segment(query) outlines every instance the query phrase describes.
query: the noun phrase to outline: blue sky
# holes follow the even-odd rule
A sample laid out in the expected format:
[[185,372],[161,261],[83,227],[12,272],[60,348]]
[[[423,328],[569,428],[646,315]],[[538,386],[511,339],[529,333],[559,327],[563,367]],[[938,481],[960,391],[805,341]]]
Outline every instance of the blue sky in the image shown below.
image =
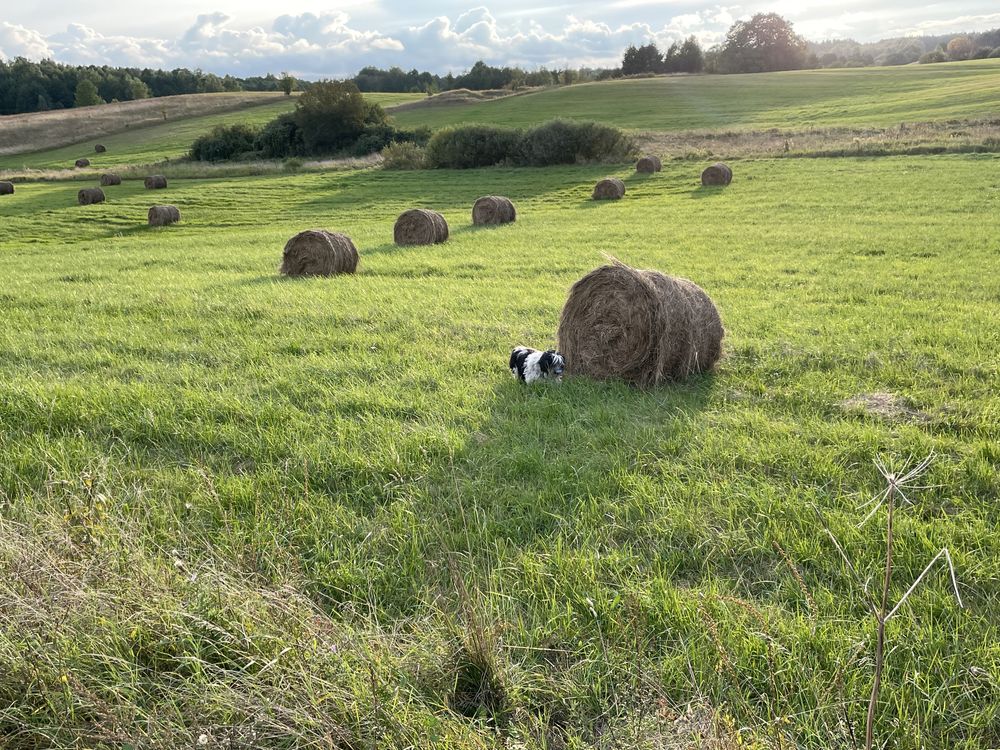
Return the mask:
[[971,0],[923,3],[869,0],[818,2],[811,0],[775,0],[768,2],[713,3],[696,0],[608,0],[604,2],[580,2],[507,0],[483,5],[446,0],[434,3],[348,0],[332,4],[286,0],[277,7],[271,0],[190,0],[81,3],[77,0],[32,0],[6,3],[0,14],[0,57],[51,57],[64,62],[159,67],[197,67],[214,72],[247,75],[288,70],[306,78],[333,77],[352,73],[366,64],[458,72],[482,58],[493,64],[516,64],[528,67],[615,66],[627,45],[654,41],[664,46],[694,33],[706,46],[719,41],[734,21],[762,11],[776,11],[792,21],[799,33],[813,40],[840,37],[871,41],[890,36],[981,30],[1000,26],[1000,8],[995,1]]

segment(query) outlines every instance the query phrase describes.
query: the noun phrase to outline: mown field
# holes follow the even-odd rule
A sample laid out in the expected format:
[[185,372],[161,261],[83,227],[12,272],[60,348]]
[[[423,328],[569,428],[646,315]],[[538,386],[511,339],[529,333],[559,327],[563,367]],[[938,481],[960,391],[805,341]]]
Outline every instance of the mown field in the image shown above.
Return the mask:
[[[994,748],[1000,745],[1000,362],[1000,158],[971,155],[872,159],[750,160],[733,163],[736,179],[727,190],[700,189],[697,164],[670,162],[654,177],[596,166],[395,173],[376,170],[224,180],[179,180],[153,196],[135,182],[108,189],[109,203],[78,208],[73,183],[26,183],[1,199],[0,464],[0,743],[6,747],[419,747],[851,747],[860,744],[873,671],[874,625],[856,581],[825,533],[817,508],[863,579],[878,587],[885,515],[857,526],[884,485],[873,460],[902,469],[933,453],[931,467],[895,518],[894,603],[943,546],[952,554],[965,609],[953,601],[946,567],[934,567],[888,627],[889,650],[876,724],[877,742],[893,748]],[[573,378],[555,386],[520,386],[505,368],[511,346],[552,347],[561,306],[572,281],[604,261],[604,254],[696,280],[718,303],[726,328],[725,357],[716,372],[652,391]],[[362,252],[357,276],[287,281],[275,275],[284,241],[309,226],[348,232]],[[412,205],[438,208],[451,223],[452,239],[436,247],[398,248],[391,244],[393,217]],[[520,208],[516,225],[472,229],[468,212],[476,196],[508,194]],[[588,200],[592,184],[611,170],[628,181],[625,201],[600,204]],[[143,226],[153,200],[178,204],[184,221],[161,231]],[[882,413],[842,403],[871,394],[893,394],[897,409]]]
[[484,103],[459,106],[414,109],[398,113],[394,119],[404,127],[427,125],[434,128],[461,123],[480,123],[527,126],[557,117],[596,120],[628,129],[662,131],[697,129],[742,129],[896,125],[903,122],[955,119],[996,115],[1000,108],[1000,60],[985,60],[959,63],[881,68],[806,71],[722,76],[679,76],[593,83],[559,88]]
[[[95,169],[113,168],[131,165],[155,163],[168,159],[176,159],[186,155],[195,139],[219,125],[246,124],[256,126],[264,125],[279,115],[293,110],[295,98],[279,97],[274,102],[236,111],[172,120],[159,125],[131,129],[112,135],[101,136],[98,141],[107,147],[107,152],[102,154],[93,153],[96,140],[64,147],[14,155],[0,156],[0,170],[37,169],[71,169],[78,158],[88,158]],[[369,94],[365,95],[386,107],[420,97],[409,94]]]

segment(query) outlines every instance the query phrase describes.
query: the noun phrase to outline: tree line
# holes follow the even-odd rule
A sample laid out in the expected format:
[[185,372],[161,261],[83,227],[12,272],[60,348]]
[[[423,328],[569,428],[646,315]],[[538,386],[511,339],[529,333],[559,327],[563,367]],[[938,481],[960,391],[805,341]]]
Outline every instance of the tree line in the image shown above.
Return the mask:
[[310,85],[285,74],[239,78],[228,75],[224,76],[183,68],[168,71],[156,69],[121,68],[105,66],[73,66],[46,60],[35,62],[19,57],[9,61],[0,60],[0,115],[5,115],[94,105],[108,102],[133,100],[182,94],[245,91],[290,91],[293,87],[304,88]]

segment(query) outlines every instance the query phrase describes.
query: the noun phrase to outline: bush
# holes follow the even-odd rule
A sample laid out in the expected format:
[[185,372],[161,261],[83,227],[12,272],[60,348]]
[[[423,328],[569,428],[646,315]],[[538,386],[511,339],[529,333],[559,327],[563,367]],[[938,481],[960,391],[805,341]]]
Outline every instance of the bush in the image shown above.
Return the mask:
[[634,150],[634,143],[620,129],[591,122],[573,122],[561,120],[555,120],[528,130],[521,139],[516,157],[517,163],[527,166],[541,166],[587,162],[624,162],[630,159]]
[[508,160],[515,154],[520,137],[520,131],[484,125],[470,125],[466,126],[446,128],[438,131],[431,137],[426,150],[428,165],[433,168],[454,168],[459,169],[492,166]]
[[947,61],[947,55],[941,50],[934,50],[921,56],[918,61],[921,64],[942,63]]
[[305,147],[301,131],[292,112],[278,117],[267,124],[258,135],[257,148],[265,158],[282,158],[305,155]]
[[413,142],[394,142],[381,149],[382,164],[385,169],[396,170],[412,170],[425,168],[426,164],[425,148]]
[[190,153],[192,158],[201,161],[209,161],[213,162],[233,159],[239,156],[246,156],[257,150],[257,141],[259,134],[255,128],[244,124],[237,124],[228,126],[218,125],[211,132],[196,139],[192,145]]
[[400,130],[389,124],[368,125],[353,146],[352,151],[356,156],[362,156],[381,151],[392,143],[412,142],[421,145],[425,145],[431,137],[431,131],[425,127],[414,130]]
[[1000,58],[1000,45],[992,50],[989,56],[989,58]]

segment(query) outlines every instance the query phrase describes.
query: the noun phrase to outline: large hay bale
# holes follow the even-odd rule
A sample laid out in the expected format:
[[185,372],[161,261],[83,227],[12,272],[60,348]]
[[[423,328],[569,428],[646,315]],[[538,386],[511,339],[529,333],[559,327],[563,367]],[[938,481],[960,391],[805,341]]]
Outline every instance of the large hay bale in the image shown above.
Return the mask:
[[108,173],[100,175],[100,182],[101,186],[114,186],[121,185],[122,181],[121,177],[115,174]]
[[399,215],[394,226],[394,242],[399,245],[423,245],[440,243],[448,240],[449,232],[447,223],[441,214],[427,209],[410,209]]
[[15,192],[14,183],[7,181],[0,181],[0,195],[5,195],[12,194]]
[[732,171],[726,164],[720,162],[710,166],[703,171],[701,179],[703,186],[726,186],[730,184],[733,176]]
[[476,200],[472,210],[473,225],[496,225],[514,222],[516,218],[516,209],[514,205],[508,198],[501,196],[484,196]]
[[640,173],[652,173],[662,171],[662,163],[658,156],[647,155],[639,159],[636,165],[636,171]]
[[719,358],[724,331],[716,308],[705,292],[692,282],[653,271],[638,270],[616,262],[592,271],[574,284],[562,311],[558,333],[559,350],[565,358],[567,374],[584,375],[600,380],[618,378],[642,387],[651,386],[711,369]]
[[97,203],[101,203],[105,201],[105,193],[99,188],[87,188],[79,190],[78,194],[78,201],[79,205],[89,205]]
[[620,178],[606,178],[599,181],[594,188],[592,196],[593,200],[617,200],[623,198],[625,193],[625,184]]
[[98,153],[105,153],[107,149],[106,148],[103,144],[96,144],[95,147],[95,152]]
[[152,175],[144,179],[144,185],[146,189],[163,189],[167,187],[167,181],[164,175]]
[[338,274],[355,272],[359,261],[359,254],[351,239],[345,235],[324,230],[306,230],[293,237],[285,244],[280,273],[290,276],[302,276],[315,275],[328,276]]
[[89,159],[83,158],[75,160],[75,168],[82,168],[89,167],[91,163],[90,163]]
[[165,226],[180,221],[180,213],[178,207],[171,205],[154,205],[148,209],[148,226]]

